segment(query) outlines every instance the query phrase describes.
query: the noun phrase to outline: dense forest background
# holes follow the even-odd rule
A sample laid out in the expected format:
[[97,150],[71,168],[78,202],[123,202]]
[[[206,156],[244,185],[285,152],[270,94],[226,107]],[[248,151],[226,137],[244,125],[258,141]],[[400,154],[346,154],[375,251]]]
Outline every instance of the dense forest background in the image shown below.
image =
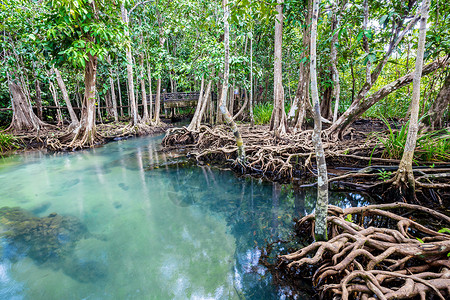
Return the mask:
[[[17,81],[38,116],[47,122],[59,122],[56,107],[61,106],[62,118],[71,121],[67,107],[68,98],[73,106],[82,108],[85,89],[85,70],[90,54],[98,59],[95,104],[107,108],[100,111],[102,118],[114,118],[112,101],[118,102],[118,117],[125,118],[132,115],[127,105],[135,98],[143,115],[142,100],[150,94],[169,92],[200,91],[202,77],[213,82],[211,91],[220,95],[224,51],[223,46],[223,12],[220,1],[161,0],[157,1],[100,1],[88,0],[20,1],[2,1],[0,14],[1,24],[0,108],[12,108],[12,93],[7,81]],[[338,115],[344,113],[358,98],[360,91],[370,82],[366,98],[398,79],[414,71],[418,31],[417,23],[401,35],[420,7],[419,1],[363,1],[322,1],[318,25],[317,56],[318,83],[322,117],[331,121],[336,100],[336,68],[340,84]],[[257,124],[269,122],[274,96],[274,29],[277,1],[242,1],[230,2],[230,76],[229,83],[231,102],[229,109],[236,114],[251,91]],[[302,83],[308,75],[310,11],[311,1],[287,0],[283,3],[282,75],[285,109],[288,113],[297,95],[302,94]],[[431,1],[427,32],[424,66],[449,53],[450,7],[444,0]],[[364,117],[407,119],[411,95],[411,81],[391,90],[362,112]],[[449,81],[449,70],[446,66],[437,68],[422,78],[420,108],[420,115],[427,117],[443,85]],[[0,111],[1,127],[7,127],[12,119],[13,111],[4,109]],[[439,118],[430,118],[440,124],[449,118],[448,99],[445,106],[438,110]],[[58,81],[61,77],[67,93],[67,98]],[[132,77],[127,71],[127,66],[132,66]],[[380,69],[380,75],[369,77]],[[134,81],[133,88],[129,86],[130,79]],[[127,60],[127,49],[132,52]],[[248,113],[243,113],[243,119],[248,118]],[[399,45],[391,47],[397,40]]]

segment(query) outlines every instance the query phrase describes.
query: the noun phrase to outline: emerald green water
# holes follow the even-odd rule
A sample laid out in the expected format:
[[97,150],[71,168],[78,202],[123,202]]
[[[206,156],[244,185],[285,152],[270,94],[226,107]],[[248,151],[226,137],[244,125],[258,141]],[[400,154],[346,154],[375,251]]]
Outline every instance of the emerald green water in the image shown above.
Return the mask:
[[[286,187],[249,178],[238,178],[230,172],[207,167],[153,167],[173,158],[157,152],[161,136],[114,142],[100,148],[76,153],[48,154],[36,152],[0,159],[0,206],[20,207],[42,218],[54,212],[60,215],[77,217],[86,227],[90,234],[74,242],[74,247],[64,260],[70,262],[70,267],[64,266],[61,259],[40,261],[27,255],[27,249],[31,249],[33,241],[20,248],[4,236],[0,240],[0,299],[276,299],[284,297],[283,290],[271,285],[270,275],[257,263],[261,253],[258,247],[265,246],[265,240],[271,241],[288,236],[292,226],[292,219],[313,211],[315,193],[297,193]],[[341,206],[361,205],[367,202],[359,194],[331,194],[331,203]]]

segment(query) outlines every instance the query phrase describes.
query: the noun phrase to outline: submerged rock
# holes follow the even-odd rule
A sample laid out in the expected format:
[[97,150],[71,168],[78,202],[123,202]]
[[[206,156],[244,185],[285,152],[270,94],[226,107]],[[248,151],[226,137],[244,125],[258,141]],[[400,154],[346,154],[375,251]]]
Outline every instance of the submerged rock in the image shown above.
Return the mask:
[[75,258],[74,251],[76,245],[79,240],[91,236],[84,224],[82,224],[78,218],[71,216],[63,216],[56,213],[52,213],[45,217],[40,218],[18,207],[4,207],[0,209],[0,237],[5,237],[5,243],[0,252],[1,256],[12,261],[16,261],[26,255],[34,260],[37,264],[45,264],[53,268],[58,269],[62,268],[65,274],[81,282],[94,281],[106,276],[106,266],[100,263],[93,261],[87,261],[85,262]]

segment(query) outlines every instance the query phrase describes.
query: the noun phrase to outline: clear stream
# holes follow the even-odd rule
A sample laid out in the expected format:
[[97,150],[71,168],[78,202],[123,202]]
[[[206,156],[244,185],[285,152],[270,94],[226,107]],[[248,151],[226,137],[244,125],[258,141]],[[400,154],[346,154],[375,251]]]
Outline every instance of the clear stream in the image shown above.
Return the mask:
[[[97,149],[72,153],[47,154],[39,152],[27,153],[0,159],[0,207],[19,207],[39,217],[46,217],[52,213],[76,217],[90,233],[73,241],[69,235],[60,234],[57,238],[61,245],[70,242],[72,246],[57,259],[40,260],[28,253],[35,247],[32,240],[18,245],[5,236],[6,228],[0,224],[0,299],[252,299],[276,299],[285,297],[284,291],[271,284],[270,274],[259,264],[260,248],[265,245],[265,240],[271,241],[288,236],[292,227],[292,219],[313,211],[316,192],[296,193],[290,187],[249,178],[238,178],[231,172],[208,167],[180,166],[164,167],[161,163],[173,159],[167,155],[157,153],[162,136],[113,142]],[[330,202],[343,207],[366,204],[366,200],[358,194],[333,193]]]

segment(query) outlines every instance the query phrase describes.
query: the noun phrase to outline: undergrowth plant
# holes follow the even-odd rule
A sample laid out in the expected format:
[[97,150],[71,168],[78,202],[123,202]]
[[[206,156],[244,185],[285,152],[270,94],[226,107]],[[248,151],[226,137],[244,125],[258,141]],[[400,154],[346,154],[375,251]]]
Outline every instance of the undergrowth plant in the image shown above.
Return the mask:
[[19,148],[18,141],[19,140],[12,135],[3,133],[0,132],[0,153],[1,153]]
[[260,103],[254,106],[253,110],[254,116],[255,124],[259,125],[268,124],[270,121],[271,116],[273,109],[273,104],[269,102],[263,102],[265,103]]
[[[414,159],[421,161],[450,161],[450,132],[446,129],[441,129],[441,130],[429,132],[419,132],[417,139],[416,148],[414,154]],[[387,135],[380,134],[376,134],[379,141],[385,148],[381,156],[394,159],[399,159],[402,157],[407,137],[409,122],[401,126],[400,130],[393,129],[389,122],[386,119],[382,118],[383,122],[387,125],[389,131]]]

